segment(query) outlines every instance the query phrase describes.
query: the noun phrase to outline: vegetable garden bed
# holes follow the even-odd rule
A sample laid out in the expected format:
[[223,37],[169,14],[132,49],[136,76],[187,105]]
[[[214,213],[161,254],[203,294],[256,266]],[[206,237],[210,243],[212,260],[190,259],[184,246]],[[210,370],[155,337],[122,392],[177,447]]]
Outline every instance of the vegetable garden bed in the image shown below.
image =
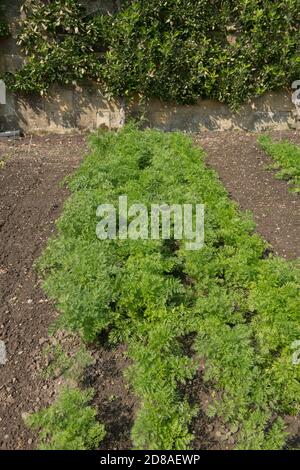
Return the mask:
[[[117,133],[105,133],[92,139],[92,151],[69,184],[72,194],[58,223],[58,237],[51,241],[38,265],[45,278],[44,286],[49,296],[56,301],[60,314],[58,325],[79,333],[86,342],[95,342],[100,334],[106,333],[111,344],[126,343],[132,364],[125,372],[129,383],[140,402],[131,433],[134,447],[140,449],[184,449],[192,446],[191,426],[200,409],[190,404],[181,387],[199,371],[199,364],[204,361],[203,376],[217,396],[204,411],[211,416],[219,416],[235,436],[236,449],[280,449],[288,439],[284,418],[299,413],[299,368],[292,363],[292,344],[300,338],[299,305],[299,271],[295,263],[285,261],[269,253],[267,245],[254,231],[254,225],[249,217],[241,213],[230,199],[213,171],[206,168],[203,152],[193,147],[190,139],[180,134],[165,134],[149,130],[142,132],[132,125]],[[160,240],[98,240],[94,234],[97,223],[96,210],[100,203],[117,204],[119,196],[127,194],[129,204],[139,202],[148,206],[154,202],[171,204],[202,203],[206,206],[205,246],[199,251],[187,251],[182,244]],[[192,337],[191,353],[187,354],[185,346],[187,339]],[[55,439],[55,426],[48,431],[47,440]],[[72,447],[72,436],[67,445]]]

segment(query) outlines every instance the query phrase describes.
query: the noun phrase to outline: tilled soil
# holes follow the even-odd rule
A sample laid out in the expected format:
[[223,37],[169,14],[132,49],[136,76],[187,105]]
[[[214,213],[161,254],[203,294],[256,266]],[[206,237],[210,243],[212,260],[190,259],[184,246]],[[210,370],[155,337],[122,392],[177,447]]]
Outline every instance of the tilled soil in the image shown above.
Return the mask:
[[0,449],[26,449],[35,447],[35,437],[25,427],[23,421],[24,414],[37,409],[51,401],[54,391],[51,386],[43,381],[40,373],[41,352],[47,339],[49,326],[56,317],[55,310],[40,288],[37,275],[33,267],[33,263],[39,255],[54,231],[54,223],[61,211],[63,203],[67,196],[67,190],[60,185],[61,180],[78,166],[84,154],[86,146],[84,137],[79,136],[53,136],[26,138],[14,141],[0,141],[0,158],[5,161],[0,172],[0,338],[6,344],[7,360],[6,365],[0,365]]
[[[266,155],[257,142],[258,135],[242,132],[220,132],[215,133],[203,133],[195,136],[195,142],[201,146],[207,153],[206,162],[217,171],[221,180],[227,189],[231,197],[238,203],[242,210],[249,210],[253,212],[254,220],[257,226],[257,230],[265,240],[269,242],[274,252],[281,257],[288,259],[294,259],[300,257],[300,199],[299,194],[291,193],[287,182],[276,179],[276,171],[267,169],[273,162],[271,158]],[[269,133],[274,140],[287,139],[300,145],[300,133],[296,131]]]
[[[62,380],[46,380],[42,375],[45,359],[42,351],[49,343],[47,330],[57,316],[54,306],[46,297],[40,287],[40,283],[33,264],[55,231],[55,221],[60,214],[68,192],[61,184],[63,178],[73,172],[79,165],[86,150],[85,137],[80,135],[64,136],[53,135],[28,137],[15,141],[0,141],[0,340],[4,341],[7,351],[7,363],[0,366],[0,449],[33,449],[37,447],[37,436],[26,428],[23,417],[29,412],[36,411],[54,401]],[[216,169],[229,192],[242,208],[253,210],[258,231],[268,240],[276,253],[287,258],[299,257],[299,196],[289,193],[285,182],[275,180],[274,172],[264,169],[270,162],[256,143],[257,135],[241,133],[210,133],[196,136],[196,140],[208,153],[208,164]],[[124,346],[112,349],[103,345],[90,348],[96,363],[86,371],[84,383],[95,388],[94,403],[98,410],[100,421],[105,424],[107,435],[101,447],[105,449],[131,449],[130,433],[137,404],[123,377],[123,370],[128,366]],[[220,423],[208,421],[206,416],[199,415],[193,425],[196,436],[194,444],[195,449],[231,448],[234,443],[234,436],[224,437],[227,432]],[[203,385],[200,374],[191,385],[191,399],[204,405],[209,399],[209,392]],[[76,348],[76,340],[63,337],[59,338],[66,348]],[[299,134],[291,132],[283,135],[300,144]],[[299,423],[293,420],[291,424],[293,434],[297,433]]]

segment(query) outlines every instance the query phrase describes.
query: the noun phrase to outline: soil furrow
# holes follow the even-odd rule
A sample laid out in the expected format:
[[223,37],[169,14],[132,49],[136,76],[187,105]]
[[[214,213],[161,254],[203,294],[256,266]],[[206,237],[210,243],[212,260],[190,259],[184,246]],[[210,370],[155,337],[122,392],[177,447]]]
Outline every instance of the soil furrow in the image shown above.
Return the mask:
[[[257,141],[258,134],[236,132],[218,132],[214,133],[203,133],[195,136],[195,142],[207,152],[207,163],[218,172],[220,178],[231,196],[238,204],[242,210],[250,210],[253,214],[257,229],[264,239],[268,241],[276,254],[287,259],[294,259],[300,257],[300,198],[298,194],[291,193],[287,182],[276,179],[276,171],[266,169],[273,162],[263,151]],[[280,133],[270,133],[271,137],[275,139],[287,138],[300,146],[300,135],[295,131]]]

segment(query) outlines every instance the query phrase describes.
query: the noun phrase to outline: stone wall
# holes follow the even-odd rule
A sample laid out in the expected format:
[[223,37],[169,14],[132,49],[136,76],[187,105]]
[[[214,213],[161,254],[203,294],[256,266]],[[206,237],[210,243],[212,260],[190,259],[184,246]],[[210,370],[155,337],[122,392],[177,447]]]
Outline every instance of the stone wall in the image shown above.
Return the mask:
[[82,87],[64,88],[57,86],[53,87],[46,98],[35,94],[30,97],[10,96],[9,105],[6,110],[6,115],[1,117],[0,112],[0,129],[9,126],[10,129],[20,129],[24,132],[42,132],[46,131],[63,133],[78,130],[94,129],[104,127],[111,129],[118,128],[120,121],[120,115],[118,101],[106,100],[98,86],[92,85]]
[[[154,99],[143,109],[136,103],[127,108],[127,117],[138,117],[143,115],[148,125],[165,131],[179,130],[191,132],[240,129],[251,131],[274,130],[285,130],[295,126],[294,107],[291,101],[291,92],[269,93],[242,107],[238,113],[234,113],[225,105],[209,100],[200,100],[196,105],[190,106],[171,105]],[[38,132],[42,131],[57,132],[70,132],[76,130],[91,130],[103,127],[110,129],[119,128],[121,121],[120,107],[118,101],[107,100],[103,95],[99,87],[92,84],[83,88],[79,87],[67,89],[58,86],[53,87],[48,97],[34,96],[25,99],[15,96],[10,96],[9,103],[4,114],[0,118],[0,130],[20,129],[26,132]]]
[[[65,88],[57,86],[52,88],[47,98],[35,95],[28,98],[15,95],[8,95],[7,106],[0,105],[0,131],[7,130],[20,129],[25,132],[49,131],[54,132],[69,132],[77,129],[81,130],[94,129],[101,127],[118,128],[121,121],[120,109],[118,100],[110,100],[106,99],[98,86],[94,84],[89,84],[84,87]],[[145,109],[141,109],[137,104],[131,105],[127,111],[127,116],[138,116],[142,114],[148,121],[149,126],[168,131],[179,130],[194,132],[205,130],[221,130],[244,129],[250,131],[256,131],[276,129],[284,130],[295,126],[294,107],[291,101],[291,90],[267,94],[242,107],[238,113],[234,113],[225,105],[209,100],[201,100],[194,106],[185,106],[163,103],[157,100],[151,101]],[[7,17],[12,25],[13,37],[0,40],[0,74],[6,71],[14,71],[22,65],[23,61],[14,38],[17,31],[17,21],[22,0],[5,0]],[[114,0],[86,0],[85,3],[89,12],[99,9],[104,12],[114,12],[118,3]]]
[[241,107],[239,111],[235,113],[226,105],[212,100],[200,100],[196,105],[184,106],[163,103],[157,100],[151,101],[146,109],[145,114],[150,126],[167,131],[179,130],[190,132],[196,132],[208,130],[212,131],[241,130],[253,131],[276,130],[284,130],[295,127],[296,120],[295,115],[295,108],[291,100],[292,94],[291,90],[281,91],[275,92],[270,92],[260,97]]

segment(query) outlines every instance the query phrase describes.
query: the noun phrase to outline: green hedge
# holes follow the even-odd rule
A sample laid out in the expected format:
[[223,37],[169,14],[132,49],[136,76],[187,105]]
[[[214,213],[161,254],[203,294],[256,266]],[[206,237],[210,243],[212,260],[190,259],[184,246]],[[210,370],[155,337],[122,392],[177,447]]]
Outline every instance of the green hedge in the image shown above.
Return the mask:
[[111,95],[118,96],[139,96],[143,98],[158,97],[164,100],[173,100],[180,103],[193,103],[199,98],[213,98],[235,107],[250,98],[280,87],[287,87],[300,76],[300,60],[299,56],[300,38],[300,4],[298,0],[238,0],[234,2],[227,0],[144,0],[125,1],[121,12],[111,15],[86,15],[76,0],[58,0],[45,4],[40,0],[27,0],[24,7],[27,14],[19,39],[28,61],[27,65],[13,77],[10,77],[10,85],[15,90],[44,92],[55,81],[65,84],[84,79],[98,80]]
[[4,9],[3,0],[0,0],[0,38],[7,37],[9,34],[9,27],[4,17]]

